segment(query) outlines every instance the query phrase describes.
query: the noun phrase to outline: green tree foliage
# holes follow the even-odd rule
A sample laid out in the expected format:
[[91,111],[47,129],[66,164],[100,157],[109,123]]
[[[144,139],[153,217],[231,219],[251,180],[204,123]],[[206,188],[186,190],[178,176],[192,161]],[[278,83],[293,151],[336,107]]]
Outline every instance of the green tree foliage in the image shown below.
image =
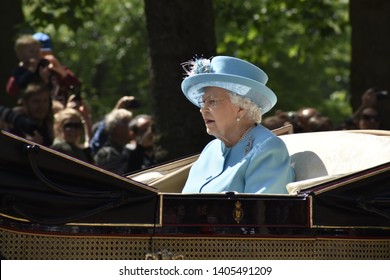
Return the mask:
[[[295,110],[304,106],[316,107],[337,121],[351,113],[347,98],[347,90],[349,82],[350,44],[350,31],[348,17],[348,0],[245,0],[241,1],[221,0],[213,0],[215,17],[218,54],[232,55],[248,60],[262,67],[270,78],[268,84],[276,93],[279,99],[276,109]],[[95,116],[99,117],[110,110],[121,95],[135,95],[147,104],[149,96],[149,76],[145,21],[142,0],[58,0],[54,1],[24,0],[27,19],[36,30],[43,30],[52,35],[57,54],[64,63],[81,78],[84,84],[84,94],[88,99]]]
[[[351,112],[345,97],[349,81],[350,41],[350,31],[348,17],[348,1],[316,0],[270,0],[242,1],[214,0],[218,49],[219,53],[237,56],[255,63],[260,66],[267,72],[269,79],[268,85],[275,91],[279,98],[276,109],[295,110],[301,107],[308,106],[319,108],[324,114],[328,114],[338,120]],[[336,91],[339,98],[333,98]]]
[[[133,95],[140,99],[146,105],[148,104],[149,76],[145,21],[142,0],[127,0],[115,1],[109,0],[93,1],[81,1],[81,5],[77,7],[77,1],[50,1],[50,4],[45,3],[43,11],[53,10],[53,16],[45,14],[37,8],[39,0],[30,0],[25,2],[35,7],[26,6],[26,10],[34,12],[26,15],[36,31],[43,31],[51,35],[56,54],[64,64],[70,68],[83,82],[83,95],[89,103],[95,119],[99,118],[110,111],[120,97],[124,95]],[[80,20],[72,18],[67,20],[70,9],[74,9],[80,16]],[[84,19],[82,11],[87,11]],[[149,111],[148,107],[144,105],[144,110]]]
[[[75,35],[75,47],[72,55],[74,60],[78,62],[77,68],[86,86],[86,94],[89,98],[95,110],[99,115],[110,110],[120,97],[126,95],[132,95],[142,100],[145,105],[148,103],[149,81],[148,55],[146,38],[145,21],[143,11],[143,1],[139,0],[133,1],[116,1],[116,5],[112,5],[113,1],[108,0],[98,1],[96,8],[96,14],[93,20],[88,21],[84,24],[84,28],[79,30]],[[107,106],[101,106],[103,102]]]
[[87,19],[91,19],[94,14],[94,8],[95,3],[100,1],[92,0],[57,0],[53,1],[47,0],[23,0],[23,5],[25,9],[27,22],[33,26],[47,26],[51,25],[57,28],[63,25],[67,25],[71,30],[75,30],[82,26]]

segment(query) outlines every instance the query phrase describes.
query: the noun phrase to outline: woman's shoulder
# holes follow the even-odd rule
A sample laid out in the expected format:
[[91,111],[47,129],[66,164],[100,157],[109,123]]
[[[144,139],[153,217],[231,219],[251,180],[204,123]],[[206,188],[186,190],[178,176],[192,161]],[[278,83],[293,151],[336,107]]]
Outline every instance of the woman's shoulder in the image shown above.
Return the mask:
[[257,131],[255,132],[261,133],[265,135],[270,135],[275,136],[272,132],[272,131],[265,127],[261,124],[256,124],[256,127],[255,125],[254,131]]
[[277,148],[281,147],[285,147],[285,145],[281,138],[280,138],[274,134],[269,130],[263,126],[261,125],[257,125],[254,132],[255,136],[253,145],[260,149],[261,149],[265,147],[273,147]]
[[258,124],[253,130],[253,134],[256,142],[263,142],[267,140],[273,139],[277,139],[278,137],[271,132],[271,131],[260,124]]

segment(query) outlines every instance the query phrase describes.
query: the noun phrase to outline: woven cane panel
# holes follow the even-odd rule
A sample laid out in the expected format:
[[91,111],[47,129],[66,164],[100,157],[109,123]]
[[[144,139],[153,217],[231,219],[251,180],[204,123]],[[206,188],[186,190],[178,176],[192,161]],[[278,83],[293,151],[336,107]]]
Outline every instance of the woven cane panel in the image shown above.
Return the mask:
[[168,248],[175,255],[183,255],[184,259],[310,259],[314,258],[313,251],[314,240],[278,240],[256,239],[181,239],[180,241],[175,239],[155,239],[153,243],[158,250],[163,250]]
[[165,252],[170,257],[182,257],[186,259],[390,259],[390,240],[346,240],[328,239],[324,240],[310,239],[231,239],[205,238],[154,238],[152,242],[149,238],[89,237],[75,237],[53,236],[34,235],[9,232],[0,230],[1,238],[1,253],[8,259],[125,259],[145,259],[146,254],[153,253],[161,256],[160,252]]
[[57,237],[37,235],[33,235],[5,232],[1,232],[1,253],[8,259],[33,259],[37,260],[42,259],[91,259],[96,260],[103,259],[145,259],[145,253],[149,251],[149,239],[139,239],[135,238],[129,239],[122,238],[90,237]]
[[390,239],[388,240],[377,241],[375,240],[317,240],[316,243],[317,259],[370,259],[368,260],[377,259],[390,259]]

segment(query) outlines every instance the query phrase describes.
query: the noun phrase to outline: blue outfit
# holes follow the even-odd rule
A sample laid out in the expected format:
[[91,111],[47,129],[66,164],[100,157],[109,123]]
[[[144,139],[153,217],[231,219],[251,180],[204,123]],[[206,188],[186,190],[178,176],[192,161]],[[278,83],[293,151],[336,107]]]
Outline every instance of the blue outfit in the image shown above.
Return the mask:
[[100,121],[97,125],[97,127],[95,131],[94,132],[89,144],[91,151],[92,155],[95,155],[104,144],[108,141],[108,137],[107,133],[105,129],[105,125],[104,121]]
[[204,149],[197,160],[191,168],[187,181],[183,189],[182,193],[215,193],[233,191],[240,193],[260,193],[287,194],[286,184],[295,180],[295,175],[290,162],[290,158],[284,142],[270,131],[261,125],[257,125],[241,140],[234,147],[226,147],[223,142],[218,139],[211,141]]

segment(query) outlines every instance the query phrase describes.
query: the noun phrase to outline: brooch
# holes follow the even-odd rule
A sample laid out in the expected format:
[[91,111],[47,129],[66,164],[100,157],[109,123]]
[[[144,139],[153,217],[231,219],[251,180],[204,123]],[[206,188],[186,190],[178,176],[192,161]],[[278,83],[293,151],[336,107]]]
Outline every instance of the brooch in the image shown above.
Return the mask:
[[253,138],[251,135],[250,138],[249,138],[247,143],[245,147],[245,155],[247,155],[252,148],[254,139]]

